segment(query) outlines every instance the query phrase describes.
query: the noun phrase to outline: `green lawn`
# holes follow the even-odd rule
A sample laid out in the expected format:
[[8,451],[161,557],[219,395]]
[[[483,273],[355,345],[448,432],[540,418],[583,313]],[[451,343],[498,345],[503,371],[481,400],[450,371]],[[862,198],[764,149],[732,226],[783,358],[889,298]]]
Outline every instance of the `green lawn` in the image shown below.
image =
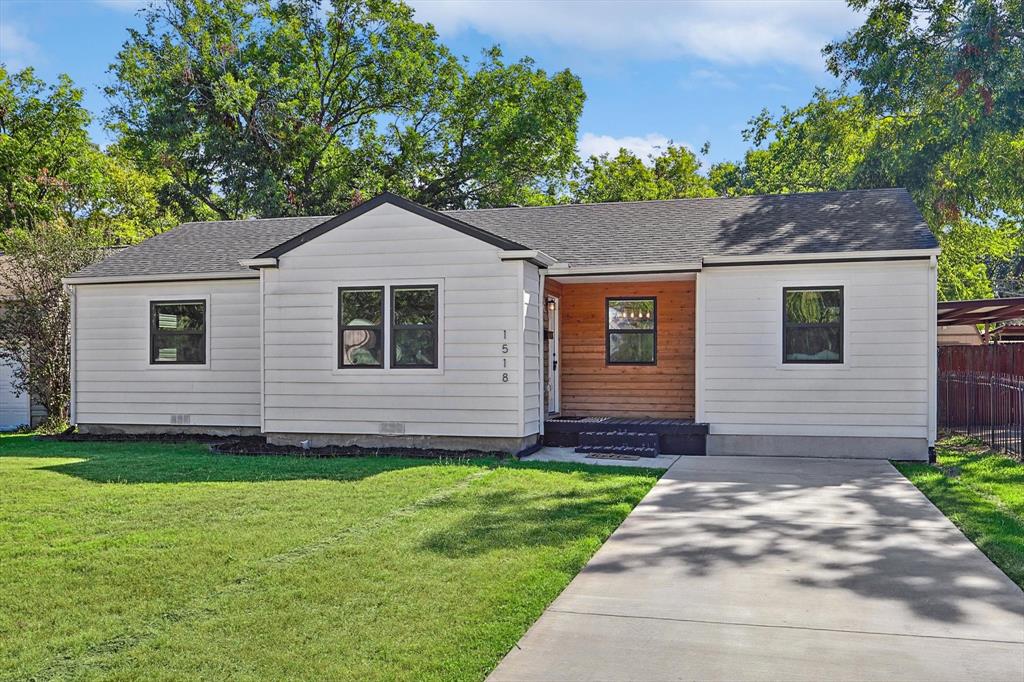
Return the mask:
[[996,564],[1017,584],[1024,588],[1024,465],[1011,458],[991,452],[980,442],[957,436],[940,441],[937,446],[937,465],[898,463],[897,468],[920,489]]
[[468,461],[439,462],[392,458],[312,459],[213,455],[197,444],[60,443],[17,436],[0,436],[0,678],[21,679],[281,679],[480,680],[486,675],[656,481],[657,473],[630,469]]

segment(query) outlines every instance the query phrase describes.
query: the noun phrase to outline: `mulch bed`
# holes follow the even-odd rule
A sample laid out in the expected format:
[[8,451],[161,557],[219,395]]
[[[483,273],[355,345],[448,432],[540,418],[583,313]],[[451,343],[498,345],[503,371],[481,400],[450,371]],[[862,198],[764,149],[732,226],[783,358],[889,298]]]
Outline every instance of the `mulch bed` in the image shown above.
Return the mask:
[[272,445],[260,437],[233,438],[214,443],[210,446],[211,451],[222,454],[241,455],[295,456],[320,458],[325,457],[360,457],[391,456],[432,459],[460,459],[500,458],[508,457],[503,453],[474,450],[461,450],[457,451],[440,449],[400,447],[372,448],[353,446],[329,446],[306,449],[298,446]]
[[400,447],[372,448],[353,446],[330,446],[305,449],[299,446],[272,445],[260,436],[233,437],[204,434],[99,434],[63,433],[62,434],[40,435],[36,437],[45,440],[76,442],[162,442],[173,443],[196,442],[208,444],[212,453],[231,455],[260,456],[290,456],[322,458],[391,456],[425,459],[456,460],[489,458],[494,459],[504,459],[508,457],[506,453],[466,450],[457,451],[440,449]]
[[75,442],[157,442],[180,443],[186,442],[217,443],[232,439],[232,437],[206,434],[87,434],[72,432],[71,433],[45,434],[35,436],[36,438],[44,440]]

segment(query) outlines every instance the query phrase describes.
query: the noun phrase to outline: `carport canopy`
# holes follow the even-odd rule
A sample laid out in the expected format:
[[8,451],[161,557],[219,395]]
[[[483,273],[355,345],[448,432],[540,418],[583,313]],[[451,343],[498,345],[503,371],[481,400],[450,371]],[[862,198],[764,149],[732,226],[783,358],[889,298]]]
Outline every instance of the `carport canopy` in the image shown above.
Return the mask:
[[986,324],[1016,320],[1024,318],[1024,297],[1009,298],[950,301],[939,302],[937,306],[937,325],[942,326]]

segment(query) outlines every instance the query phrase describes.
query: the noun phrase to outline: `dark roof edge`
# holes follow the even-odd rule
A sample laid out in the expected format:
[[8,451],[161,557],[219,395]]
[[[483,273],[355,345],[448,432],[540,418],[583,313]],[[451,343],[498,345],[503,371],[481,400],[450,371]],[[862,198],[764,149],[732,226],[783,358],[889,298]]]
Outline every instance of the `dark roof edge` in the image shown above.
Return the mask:
[[260,254],[253,258],[276,258],[386,203],[392,205],[448,227],[466,235],[505,250],[529,250],[527,246],[505,239],[455,218],[431,209],[389,192],[383,192],[370,199]]

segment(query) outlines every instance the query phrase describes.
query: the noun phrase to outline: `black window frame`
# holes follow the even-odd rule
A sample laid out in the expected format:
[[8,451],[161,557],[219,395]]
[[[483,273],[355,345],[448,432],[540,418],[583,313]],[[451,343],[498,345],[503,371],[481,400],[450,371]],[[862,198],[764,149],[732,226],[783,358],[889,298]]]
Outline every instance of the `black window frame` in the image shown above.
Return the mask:
[[[352,286],[338,287],[337,296],[337,351],[336,364],[338,370],[383,369],[385,365],[385,357],[387,342],[385,335],[386,320],[385,309],[386,292],[384,286],[368,285],[364,286]],[[380,324],[372,326],[362,325],[344,325],[343,293],[347,291],[377,291],[380,295]],[[359,331],[376,330],[380,338],[381,350],[380,362],[376,364],[344,364],[344,333],[348,330],[355,330]]]
[[[167,366],[204,366],[208,364],[208,301],[204,299],[167,299],[167,300],[150,300],[150,333],[149,364],[156,367]],[[157,361],[155,355],[158,345],[157,338],[171,336],[198,336],[202,337],[202,360],[197,362],[180,360],[168,361]],[[201,330],[182,330],[168,331],[159,329],[157,311],[157,307],[164,305],[201,305],[203,325]]]
[[[781,355],[783,364],[792,365],[841,365],[845,363],[845,289],[843,285],[819,285],[815,286],[782,287],[782,334]],[[839,318],[837,322],[821,323],[791,323],[787,321],[786,304],[786,297],[789,292],[810,291],[824,291],[827,290],[839,290]],[[829,328],[838,326],[839,352],[839,358],[834,360],[788,360],[786,352],[788,335],[791,328]]]
[[[658,308],[656,296],[610,296],[605,298],[605,326],[606,366],[656,366],[658,359]],[[633,329],[625,330],[617,329],[613,331],[610,327],[610,301],[648,301],[652,301],[653,329]],[[619,334],[650,334],[653,338],[653,359],[649,361],[614,361],[611,357],[611,345],[610,341],[612,333]]]
[[[439,357],[440,353],[439,344],[439,286],[435,284],[401,284],[389,286],[389,319],[387,343],[389,347],[390,364],[389,369],[394,370],[421,369],[437,369],[439,365]],[[433,290],[433,324],[429,326],[433,333],[433,363],[427,364],[412,365],[408,364],[396,365],[396,357],[395,330],[421,329],[428,328],[428,325],[397,325],[395,321],[395,294],[397,290],[428,289]]]

